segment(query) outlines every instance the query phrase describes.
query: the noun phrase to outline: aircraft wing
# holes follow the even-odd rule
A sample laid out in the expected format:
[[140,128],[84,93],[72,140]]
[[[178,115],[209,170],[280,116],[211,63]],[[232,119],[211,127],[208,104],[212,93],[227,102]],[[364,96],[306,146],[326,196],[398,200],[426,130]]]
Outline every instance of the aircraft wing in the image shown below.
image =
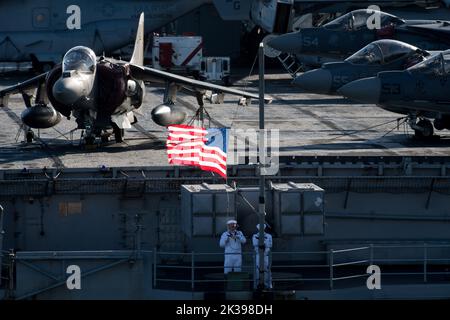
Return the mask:
[[[137,79],[147,81],[154,82],[163,83],[167,82],[176,84],[181,87],[188,89],[197,89],[210,90],[215,92],[235,95],[247,98],[259,99],[258,94],[255,94],[210,83],[189,78],[171,73],[151,68],[138,66],[130,64],[130,70],[133,77]],[[265,103],[271,103],[272,99],[271,97],[265,97]]]
[[47,77],[47,73],[43,73],[35,77],[10,87],[0,90],[0,106],[4,105],[3,104],[3,99],[8,96],[14,94],[23,92],[29,90],[33,89],[38,88],[40,84],[45,81],[46,77]]

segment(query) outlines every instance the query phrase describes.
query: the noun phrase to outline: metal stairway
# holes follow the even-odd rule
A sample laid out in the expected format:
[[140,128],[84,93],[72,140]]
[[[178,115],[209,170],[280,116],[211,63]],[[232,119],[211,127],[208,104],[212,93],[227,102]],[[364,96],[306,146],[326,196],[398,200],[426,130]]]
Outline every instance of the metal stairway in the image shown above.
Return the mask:
[[303,70],[303,66],[302,65],[297,59],[295,55],[287,53],[282,53],[276,57],[278,58],[278,59],[284,68],[292,77],[293,78],[295,78],[297,73]]

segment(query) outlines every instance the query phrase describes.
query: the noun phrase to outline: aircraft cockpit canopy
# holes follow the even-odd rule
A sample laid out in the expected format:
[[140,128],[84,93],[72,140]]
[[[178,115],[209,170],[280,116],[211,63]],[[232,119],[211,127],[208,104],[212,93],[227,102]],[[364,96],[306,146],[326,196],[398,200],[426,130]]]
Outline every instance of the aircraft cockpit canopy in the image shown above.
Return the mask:
[[94,52],[89,48],[81,46],[77,46],[69,50],[65,55],[63,59],[63,72],[75,70],[79,72],[88,73],[92,73],[95,71],[97,58]]
[[[353,31],[368,28],[368,23],[372,22],[372,20],[377,21],[379,18],[380,24],[379,28],[383,28],[387,27],[391,25],[396,25],[404,22],[404,20],[392,15],[388,14],[384,12],[365,9],[360,9],[348,13],[324,25],[325,29],[336,30]],[[378,17],[374,16],[378,14]]]
[[434,75],[450,75],[450,50],[442,53],[435,54],[435,55],[428,59],[408,69],[412,74],[416,73]]
[[416,53],[419,49],[409,44],[394,40],[379,40],[369,44],[345,60],[353,64],[379,65],[389,63],[398,59],[407,57]]

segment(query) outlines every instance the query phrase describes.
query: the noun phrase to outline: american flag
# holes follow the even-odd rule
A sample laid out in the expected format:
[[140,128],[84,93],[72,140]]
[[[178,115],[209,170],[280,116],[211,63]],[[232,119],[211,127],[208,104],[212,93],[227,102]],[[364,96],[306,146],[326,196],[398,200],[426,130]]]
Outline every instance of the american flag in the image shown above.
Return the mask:
[[169,135],[167,141],[167,149],[169,164],[175,165],[196,166],[203,170],[215,172],[226,179],[227,175],[227,158],[228,128],[216,128],[208,129],[184,125],[174,125],[168,127],[169,131]]

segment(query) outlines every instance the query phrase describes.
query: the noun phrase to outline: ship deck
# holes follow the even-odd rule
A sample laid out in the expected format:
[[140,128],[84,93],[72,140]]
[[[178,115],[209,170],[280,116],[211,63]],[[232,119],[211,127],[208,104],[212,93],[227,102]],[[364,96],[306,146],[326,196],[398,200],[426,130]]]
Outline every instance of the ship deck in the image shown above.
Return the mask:
[[[285,156],[408,156],[450,156],[450,131],[440,131],[436,137],[428,141],[420,141],[414,138],[412,130],[403,125],[397,126],[397,119],[403,116],[379,108],[374,105],[353,104],[345,98],[304,93],[292,85],[289,75],[283,74],[281,70],[268,70],[266,77],[266,92],[274,98],[273,103],[265,107],[266,129],[280,129],[280,155]],[[119,144],[112,142],[92,148],[86,148],[80,145],[81,130],[70,133],[76,126],[75,120],[64,119],[54,129],[40,130],[38,142],[30,144],[23,143],[20,115],[24,108],[20,94],[11,97],[8,107],[0,108],[0,169],[46,168],[95,168],[103,165],[110,167],[166,165],[165,141],[167,130],[156,125],[151,119],[151,110],[162,102],[163,88],[159,87],[147,88],[145,102],[138,115],[138,125],[125,132],[125,142]],[[248,107],[237,106],[238,97],[227,95],[223,105],[207,105],[207,109],[212,118],[211,127],[229,127],[239,129],[258,128],[258,105],[256,100]],[[257,93],[257,75],[235,77],[233,87]],[[197,108],[194,97],[181,93],[178,98],[180,107],[186,111],[189,118],[193,117]],[[26,76],[0,76],[0,88],[22,81]],[[248,70],[238,70],[239,74],[248,74]]]

